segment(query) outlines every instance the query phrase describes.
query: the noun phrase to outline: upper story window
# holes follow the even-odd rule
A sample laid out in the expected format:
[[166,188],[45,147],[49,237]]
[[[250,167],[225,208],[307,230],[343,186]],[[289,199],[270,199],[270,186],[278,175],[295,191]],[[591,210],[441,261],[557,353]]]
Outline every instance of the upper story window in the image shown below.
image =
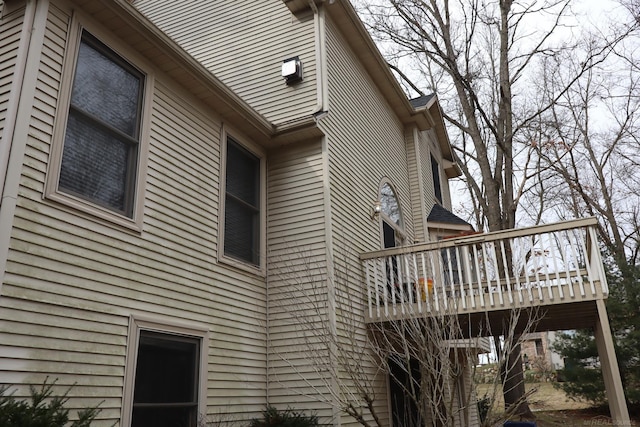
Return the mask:
[[256,266],[260,265],[261,246],[262,200],[261,189],[262,163],[260,158],[242,146],[232,138],[228,136],[226,151],[225,209],[224,232],[224,255]]
[[404,238],[404,235],[400,205],[393,188],[388,182],[383,182],[380,188],[381,217],[382,221],[383,245],[384,248],[389,248],[401,245]]
[[431,166],[435,198],[436,198],[439,203],[442,204],[442,191],[440,177],[440,167],[436,159],[431,154]]
[[79,41],[71,55],[75,58],[72,81],[67,84],[68,92],[62,89],[60,120],[56,136],[59,141],[54,145],[47,185],[47,196],[58,201],[129,226],[139,225],[140,219],[137,210],[142,152],[142,119],[147,77],[130,63],[85,30],[78,30]]
[[132,217],[135,189],[135,178],[138,162],[142,92],[144,77],[130,65],[91,36],[85,33],[80,44],[67,122],[58,186],[60,190],[80,197],[128,217]]

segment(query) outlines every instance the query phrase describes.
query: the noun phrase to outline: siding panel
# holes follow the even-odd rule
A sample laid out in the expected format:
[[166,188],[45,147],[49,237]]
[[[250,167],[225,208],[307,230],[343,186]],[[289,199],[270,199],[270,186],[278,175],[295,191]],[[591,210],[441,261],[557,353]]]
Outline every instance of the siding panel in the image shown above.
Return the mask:
[[[268,192],[269,316],[269,389],[270,403],[285,408],[289,406],[303,408],[307,411],[316,410],[317,414],[327,420],[332,417],[331,408],[322,392],[325,388],[327,379],[314,368],[316,361],[309,355],[318,344],[317,339],[309,330],[321,331],[323,326],[313,316],[327,317],[326,237],[324,208],[323,159],[321,140],[304,145],[283,148],[269,156],[268,178],[269,186]],[[320,346],[315,354],[327,360],[327,349]],[[314,304],[309,298],[313,294]]]
[[[130,315],[201,326],[209,331],[210,340],[203,350],[208,360],[206,414],[230,412],[229,418],[244,419],[256,416],[266,403],[266,322],[266,279],[217,263],[220,171],[220,124],[216,115],[162,75],[156,75],[151,110],[146,194],[142,232],[135,234],[42,198],[63,69],[64,50],[70,13],[51,3],[31,117],[23,118],[30,124],[7,265],[0,296],[0,378],[17,385],[17,396],[26,396],[30,384],[41,384],[45,377],[58,378],[57,391],[76,384],[70,395],[70,409],[103,402],[98,425],[110,426],[120,418]],[[6,107],[5,86],[12,59],[9,53],[0,72],[0,117]],[[11,36],[0,38],[0,55],[8,52]],[[3,35],[12,32],[4,18],[0,27]]]
[[[301,21],[291,15],[287,7],[280,1],[230,0],[210,2],[177,3],[165,0],[137,0],[133,2],[137,8],[246,101],[269,120],[275,123],[280,123],[311,113],[316,103],[316,71],[314,41],[314,22],[312,18]],[[286,86],[280,72],[282,60],[298,55],[304,64],[304,81],[292,87]]]
[[[382,245],[380,223],[371,219],[370,210],[378,195],[379,185],[383,178],[389,180],[397,193],[408,243],[412,243],[414,237],[409,171],[404,128],[353,52],[348,47],[348,43],[330,20],[327,26],[329,93],[331,112],[321,123],[326,129],[329,141],[329,162],[332,218],[332,236],[335,255],[334,264],[337,271],[344,272],[341,280],[336,280],[336,313],[339,331],[344,337],[344,346],[353,346],[350,337],[360,344],[360,348],[366,348],[367,339],[363,319],[365,305],[363,284],[364,280],[358,255],[363,252],[380,249]],[[383,376],[376,377],[377,370],[372,359],[366,357],[362,363],[372,381],[377,398],[377,411],[384,423],[387,419],[386,380]],[[356,425],[355,421],[343,415],[342,426]],[[350,325],[353,320],[364,327],[352,329]],[[342,381],[348,384],[351,380],[348,375],[343,373]]]
[[[9,105],[9,100],[17,58],[18,48],[21,32],[22,23],[24,18],[24,9],[22,8],[8,15],[0,16],[0,137],[5,127],[5,122]],[[1,1],[0,3],[0,15],[3,8]],[[1,180],[5,177],[0,177]]]

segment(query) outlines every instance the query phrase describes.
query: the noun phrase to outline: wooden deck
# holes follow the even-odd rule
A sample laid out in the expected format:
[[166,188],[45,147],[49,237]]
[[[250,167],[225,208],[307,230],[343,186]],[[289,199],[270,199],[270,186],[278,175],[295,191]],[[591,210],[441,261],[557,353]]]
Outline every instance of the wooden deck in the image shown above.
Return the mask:
[[363,254],[361,258],[365,272],[368,307],[366,322],[383,322],[406,318],[455,314],[473,326],[469,329],[483,335],[483,328],[491,327],[494,334],[505,316],[515,310],[538,313],[540,330],[569,329],[592,326],[597,314],[595,300],[607,298],[608,290],[595,232],[596,220],[590,218],[560,223],[463,237]]

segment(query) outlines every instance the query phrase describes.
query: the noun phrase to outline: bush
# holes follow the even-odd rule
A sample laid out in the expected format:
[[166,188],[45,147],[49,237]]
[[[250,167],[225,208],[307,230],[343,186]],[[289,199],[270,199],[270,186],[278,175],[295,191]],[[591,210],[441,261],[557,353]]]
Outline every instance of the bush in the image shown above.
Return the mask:
[[319,426],[318,420],[317,416],[313,415],[308,416],[290,409],[284,411],[280,411],[273,407],[269,406],[262,412],[262,417],[251,421],[250,427],[315,427]]
[[[69,420],[69,410],[64,408],[64,404],[68,401],[67,395],[70,388],[61,396],[52,396],[55,382],[47,383],[48,378],[39,390],[30,385],[30,401],[17,399],[12,394],[7,394],[9,386],[0,386],[0,426],[23,427],[65,427]],[[88,427],[100,411],[97,407],[78,410],[78,419],[72,422],[69,427]]]

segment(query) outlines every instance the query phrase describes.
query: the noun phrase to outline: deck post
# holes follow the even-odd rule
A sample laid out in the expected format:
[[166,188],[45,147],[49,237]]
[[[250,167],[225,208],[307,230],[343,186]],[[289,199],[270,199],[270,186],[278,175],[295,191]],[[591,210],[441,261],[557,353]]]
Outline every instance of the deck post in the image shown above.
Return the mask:
[[618,364],[616,358],[614,344],[603,298],[596,300],[598,314],[598,318],[594,330],[596,343],[599,356],[602,373],[605,385],[606,394],[613,423],[613,425],[620,426],[631,426]]

